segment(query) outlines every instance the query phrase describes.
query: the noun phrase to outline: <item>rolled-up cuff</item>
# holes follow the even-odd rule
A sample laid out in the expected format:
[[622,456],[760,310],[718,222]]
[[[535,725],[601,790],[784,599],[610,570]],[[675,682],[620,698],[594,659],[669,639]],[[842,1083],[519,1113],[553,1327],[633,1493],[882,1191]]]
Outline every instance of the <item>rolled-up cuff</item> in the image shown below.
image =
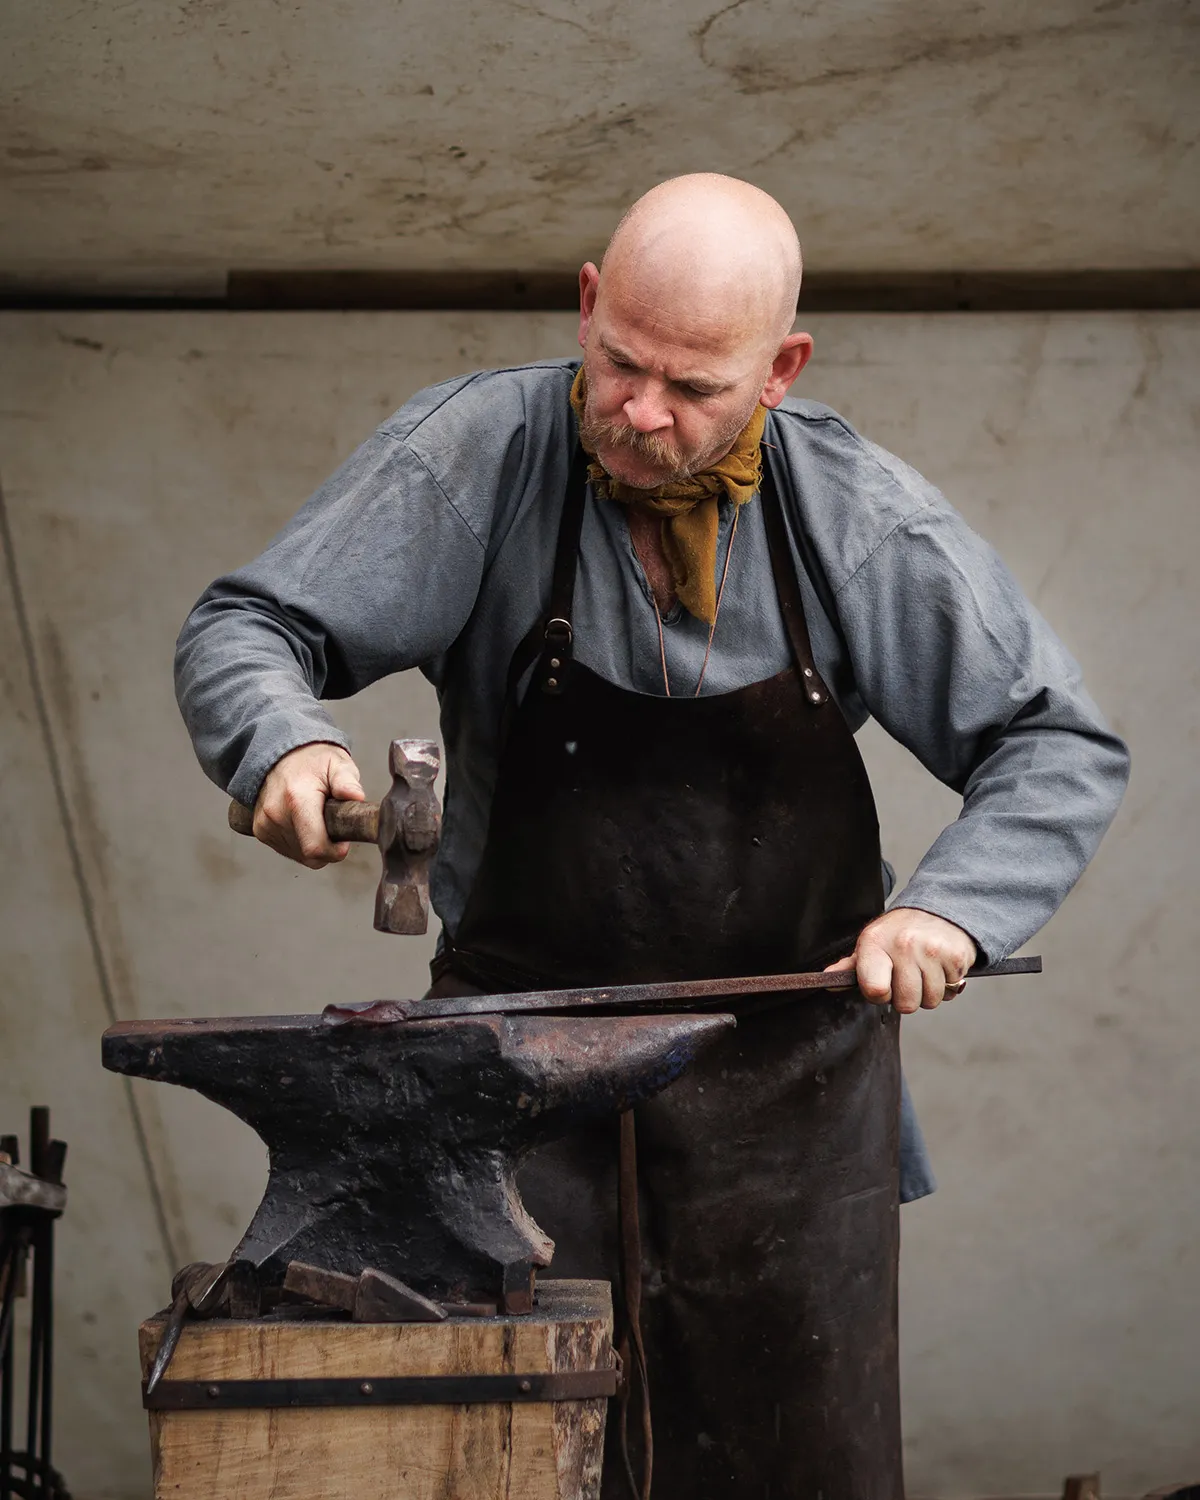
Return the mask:
[[323,723],[310,721],[296,726],[289,732],[276,736],[257,734],[248,752],[244,757],[227,789],[233,799],[247,806],[254,806],[263,781],[276,763],[290,752],[307,744],[326,743],[337,745],[349,752],[350,739],[329,721]]
[[888,909],[906,908],[920,910],[950,922],[968,934],[974,943],[977,951],[976,964],[981,965],[996,963],[1009,956],[1026,938],[1013,941],[987,929],[986,919],[983,913],[942,897],[940,893],[932,894],[926,891],[914,880],[888,902]]

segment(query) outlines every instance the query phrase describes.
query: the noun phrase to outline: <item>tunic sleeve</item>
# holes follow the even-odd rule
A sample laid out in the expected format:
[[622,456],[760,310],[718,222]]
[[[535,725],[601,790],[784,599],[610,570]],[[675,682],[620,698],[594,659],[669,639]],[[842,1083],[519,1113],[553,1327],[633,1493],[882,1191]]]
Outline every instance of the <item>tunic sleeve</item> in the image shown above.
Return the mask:
[[970,933],[988,962],[1006,957],[1045,924],[1082,873],[1115,813],[1128,778],[1128,753],[1084,688],[1079,668],[998,557],[930,487],[927,502],[908,514],[866,556],[836,592],[837,611],[859,691],[868,710],[938,778],[963,796],[961,815],[939,836],[893,904],[938,913]]
[[496,479],[480,461],[470,496],[448,495],[413,442],[386,426],[360,447],[256,560],[212,583],[190,614],[179,638],[176,657],[177,698],[204,771],[240,801],[251,805],[268,770],[286,752],[311,741],[349,743],[318,700],[346,697],[386,674],[428,662],[450,646],[471,612],[484,566],[491,501]]

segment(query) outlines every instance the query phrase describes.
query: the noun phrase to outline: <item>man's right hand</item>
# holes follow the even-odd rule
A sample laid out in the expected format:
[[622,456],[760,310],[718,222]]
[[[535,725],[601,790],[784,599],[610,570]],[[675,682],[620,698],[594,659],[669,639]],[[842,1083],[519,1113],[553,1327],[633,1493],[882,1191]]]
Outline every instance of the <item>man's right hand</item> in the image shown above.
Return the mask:
[[331,843],[323,820],[326,799],[365,801],[358,769],[348,752],[338,745],[323,742],[304,745],[283,756],[269,772],[260,790],[254,810],[253,831],[256,838],[281,854],[314,870],[345,858],[351,845]]

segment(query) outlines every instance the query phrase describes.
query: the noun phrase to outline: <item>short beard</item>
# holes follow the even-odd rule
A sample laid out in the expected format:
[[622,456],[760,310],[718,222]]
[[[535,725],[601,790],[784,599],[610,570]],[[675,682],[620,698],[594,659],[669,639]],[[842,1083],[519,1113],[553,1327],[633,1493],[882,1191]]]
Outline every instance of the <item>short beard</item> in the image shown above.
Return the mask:
[[628,424],[594,416],[588,399],[580,427],[580,436],[585,448],[598,453],[601,447],[629,452],[665,473],[657,484],[678,483],[688,480],[727,453],[750,419],[753,409],[722,433],[705,452],[687,459],[669,442],[653,433],[643,433]]

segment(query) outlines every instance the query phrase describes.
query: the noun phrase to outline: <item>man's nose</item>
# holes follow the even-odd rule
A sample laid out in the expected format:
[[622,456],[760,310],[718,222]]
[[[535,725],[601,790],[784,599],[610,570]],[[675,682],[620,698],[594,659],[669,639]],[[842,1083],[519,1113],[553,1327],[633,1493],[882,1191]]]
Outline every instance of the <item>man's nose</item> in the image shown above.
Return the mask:
[[658,432],[673,426],[673,419],[662,392],[647,382],[639,386],[625,403],[623,409],[627,422],[636,430],[642,433]]

